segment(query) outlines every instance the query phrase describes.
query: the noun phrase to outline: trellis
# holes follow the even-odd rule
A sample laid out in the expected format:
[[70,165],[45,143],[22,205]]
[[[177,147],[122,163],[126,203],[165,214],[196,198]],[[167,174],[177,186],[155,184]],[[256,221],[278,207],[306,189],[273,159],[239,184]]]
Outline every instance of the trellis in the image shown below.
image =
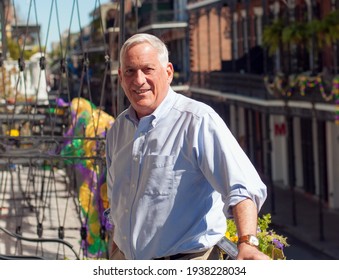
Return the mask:
[[[80,50],[77,55],[82,58],[78,91],[72,96],[69,84],[71,77],[68,61],[70,57],[69,46],[60,46],[59,62],[54,70],[58,77],[57,86],[53,89],[49,88],[47,77],[51,70],[46,52],[42,46],[39,33],[39,53],[36,61],[25,61],[23,54],[27,46],[24,41],[22,45],[18,44],[21,53],[18,61],[6,61],[1,62],[0,110],[0,259],[32,258],[57,259],[107,258],[109,229],[110,225],[103,215],[107,205],[105,178],[105,168],[104,145],[106,131],[115,119],[103,110],[105,95],[113,92],[106,92],[105,85],[111,77],[111,61],[103,29],[102,31],[104,49],[101,54],[103,70],[100,86],[99,104],[94,104],[89,70],[90,64],[88,54],[89,50],[80,37]],[[56,14],[57,23],[49,22],[46,38],[48,38],[50,24],[57,24],[60,30],[58,15],[61,11],[56,0],[51,0],[49,15]],[[70,25],[74,19],[79,22],[79,6],[82,1],[74,0],[69,2],[69,6],[72,10]],[[35,0],[30,0],[27,24],[31,15],[35,16],[38,25],[38,14]],[[93,1],[93,10],[100,8],[100,0]],[[37,71],[35,77],[32,73],[32,67]],[[36,79],[37,85],[33,83],[32,78]],[[10,3],[15,7],[15,0]]]

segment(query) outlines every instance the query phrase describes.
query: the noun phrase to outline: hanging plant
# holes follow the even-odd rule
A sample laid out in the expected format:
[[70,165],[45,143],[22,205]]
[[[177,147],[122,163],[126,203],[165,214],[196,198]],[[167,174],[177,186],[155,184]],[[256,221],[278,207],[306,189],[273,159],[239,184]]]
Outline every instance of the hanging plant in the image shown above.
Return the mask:
[[283,28],[282,35],[282,41],[283,43],[288,45],[289,44],[303,45],[305,46],[310,39],[311,38],[311,34],[307,23],[301,22],[292,22],[291,24]]
[[268,48],[269,54],[272,55],[274,54],[276,50],[278,50],[282,42],[282,34],[284,27],[283,21],[280,19],[278,19],[271,24],[266,26],[263,31],[263,42],[264,46]]
[[277,19],[272,24],[265,26],[263,33],[263,45],[268,48],[269,54],[273,55],[278,48],[283,44],[285,45],[292,44],[300,45],[301,44],[307,47],[309,46],[308,42],[315,36],[317,46],[320,49],[325,46],[329,46],[339,40],[339,10],[335,10],[328,14],[320,20],[316,19],[308,22],[292,22],[287,25],[283,23],[282,19]]
[[323,47],[324,45],[329,46],[331,45],[339,39],[339,10],[336,10],[330,13],[320,21],[315,23],[314,25],[317,38],[317,42],[319,47]]

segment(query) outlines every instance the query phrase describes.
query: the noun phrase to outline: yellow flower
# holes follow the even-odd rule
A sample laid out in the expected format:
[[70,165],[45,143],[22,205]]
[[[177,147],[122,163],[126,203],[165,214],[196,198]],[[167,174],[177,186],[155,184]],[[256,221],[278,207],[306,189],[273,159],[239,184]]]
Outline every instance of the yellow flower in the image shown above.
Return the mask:
[[[283,251],[284,247],[289,246],[286,240],[287,238],[283,236],[278,234],[269,228],[271,221],[271,216],[269,213],[258,218],[258,227],[257,236],[259,240],[260,245],[259,246],[259,250],[273,259],[286,259]],[[228,218],[227,223],[227,230],[224,235],[232,242],[236,244],[238,242],[238,238],[237,231],[234,220]]]
[[234,235],[236,236],[231,237],[230,240],[235,243],[239,242],[238,241],[238,236]]
[[18,130],[16,129],[11,129],[11,130],[6,132],[7,135],[14,137],[18,137],[20,134]]
[[227,230],[225,234],[226,238],[227,238],[231,241],[235,243],[239,242],[238,241],[238,236],[236,235],[231,236],[230,232],[228,231]]

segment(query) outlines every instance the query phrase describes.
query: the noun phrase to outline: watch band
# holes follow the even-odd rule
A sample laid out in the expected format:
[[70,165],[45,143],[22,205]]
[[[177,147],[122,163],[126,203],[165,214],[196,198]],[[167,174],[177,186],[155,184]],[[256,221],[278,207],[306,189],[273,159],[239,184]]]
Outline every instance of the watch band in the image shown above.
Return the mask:
[[238,243],[237,243],[238,245],[242,243],[246,243],[252,246],[258,247],[259,246],[259,242],[258,238],[254,235],[245,235],[238,238]]

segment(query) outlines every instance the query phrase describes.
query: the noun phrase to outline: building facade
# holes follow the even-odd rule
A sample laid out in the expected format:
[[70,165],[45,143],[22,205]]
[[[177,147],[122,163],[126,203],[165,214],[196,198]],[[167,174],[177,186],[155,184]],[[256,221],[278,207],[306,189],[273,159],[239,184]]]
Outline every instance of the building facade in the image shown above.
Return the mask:
[[175,73],[174,74],[174,78],[173,85],[178,86],[182,86],[187,83],[189,72],[189,55],[187,47],[188,39],[187,29],[188,23],[186,8],[187,0],[176,0],[172,1],[168,0],[160,0],[156,1],[152,0],[144,0],[137,10],[138,16],[136,32],[143,32],[155,35],[162,39],[166,44],[169,50],[170,59],[173,64]]
[[[188,1],[187,6],[189,22],[191,74],[190,85],[190,93],[194,97],[212,105],[222,116],[255,165],[269,184],[302,192],[322,201],[325,207],[339,208],[339,187],[338,183],[339,157],[339,140],[338,98],[339,81],[338,76],[338,38],[330,35],[330,28],[339,27],[336,17],[339,1],[323,1],[299,0],[291,1],[265,0],[219,1],[208,0],[204,1]],[[326,26],[326,22],[331,22],[328,27],[319,30],[320,22]],[[307,30],[313,30],[313,35],[309,36]]]

